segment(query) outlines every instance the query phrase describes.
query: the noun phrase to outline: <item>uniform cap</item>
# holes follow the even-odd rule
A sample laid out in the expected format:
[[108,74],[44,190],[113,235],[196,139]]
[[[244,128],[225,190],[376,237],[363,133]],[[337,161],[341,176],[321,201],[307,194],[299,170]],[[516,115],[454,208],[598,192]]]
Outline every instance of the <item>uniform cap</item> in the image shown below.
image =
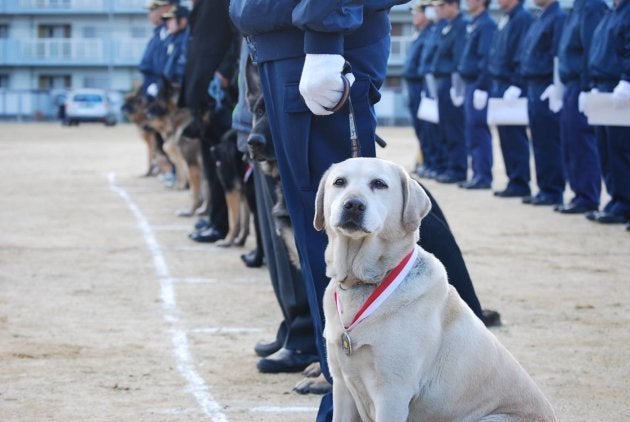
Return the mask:
[[184,18],[182,17],[188,18],[190,14],[189,10],[186,6],[176,5],[171,9],[163,14],[161,15],[162,19],[168,19],[176,17],[179,18]]

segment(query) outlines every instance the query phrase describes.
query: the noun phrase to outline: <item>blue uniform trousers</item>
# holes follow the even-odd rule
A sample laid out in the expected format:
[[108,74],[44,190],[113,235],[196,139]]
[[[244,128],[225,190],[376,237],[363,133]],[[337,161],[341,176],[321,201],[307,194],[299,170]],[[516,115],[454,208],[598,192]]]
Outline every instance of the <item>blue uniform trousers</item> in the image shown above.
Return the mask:
[[462,180],[466,178],[468,165],[466,149],[466,141],[464,135],[464,111],[462,106],[456,107],[450,98],[451,78],[449,76],[437,78],[437,85],[438,107],[440,118],[439,126],[442,138],[445,142],[446,158],[447,166],[445,174]]
[[472,180],[477,180],[482,183],[492,183],[492,167],[493,163],[492,146],[492,137],[487,122],[487,107],[481,110],[477,110],[473,105],[473,94],[478,85],[473,82],[466,84],[465,91],[464,107],[465,127],[465,134],[468,153],[471,157],[472,175]]
[[408,97],[408,105],[411,121],[423,156],[426,156],[423,145],[424,141],[422,132],[423,130],[422,126],[424,122],[417,118],[417,112],[420,104],[423,87],[422,80],[413,80],[407,79],[406,82]]
[[[447,158],[446,147],[441,134],[440,129],[438,124],[422,121],[422,131],[421,136],[423,148],[423,152],[425,161],[425,166],[438,174],[443,173],[447,168]],[[424,94],[426,97],[430,97],[428,89],[425,83],[424,90]]]
[[[351,156],[350,132],[347,108],[329,116],[315,116],[307,108],[299,92],[298,85],[304,61],[303,57],[261,63],[259,67],[273,139],[287,205],[294,227],[309,304],[313,318],[314,330],[323,373],[330,380],[326,358],[323,334],[324,321],[322,307],[323,293],[329,281],[325,274],[324,252],[327,242],[326,233],[316,231],[313,226],[315,197],[319,182],[323,174],[332,163],[343,161]],[[374,135],[376,126],[376,119],[373,105],[379,95],[377,91],[385,77],[390,43],[389,36],[365,47],[346,50],[344,56],[351,64],[356,80],[352,87],[351,96],[363,156],[375,157]],[[322,399],[318,420],[329,420],[332,409],[332,399],[330,393]]]
[[549,109],[548,100],[541,101],[540,96],[550,83],[538,83],[530,81],[527,88],[528,100],[528,110],[537,183],[540,193],[561,202],[565,186],[565,179],[562,161],[560,127],[560,117],[558,113],[554,113]]
[[[497,126],[500,139],[500,144],[507,176],[509,180],[507,188],[515,190],[524,193],[530,193],[529,183],[530,179],[529,153],[529,143],[526,131],[526,126]],[[498,80],[493,80],[491,92],[491,97],[498,98],[502,98],[505,91],[510,85],[506,83]]]
[[576,80],[566,84],[563,99],[563,107],[560,113],[561,127],[561,137],[564,169],[569,184],[574,193],[571,203],[588,207],[599,207],[601,187],[601,173],[597,141],[594,128],[588,124],[586,116],[578,110],[578,98],[580,91],[580,82]]
[[[596,128],[602,172],[608,193],[611,197],[611,201],[605,206],[604,210],[611,213],[622,215],[630,219],[630,126],[606,126]],[[601,92],[612,92],[617,82],[598,82],[595,87]]]

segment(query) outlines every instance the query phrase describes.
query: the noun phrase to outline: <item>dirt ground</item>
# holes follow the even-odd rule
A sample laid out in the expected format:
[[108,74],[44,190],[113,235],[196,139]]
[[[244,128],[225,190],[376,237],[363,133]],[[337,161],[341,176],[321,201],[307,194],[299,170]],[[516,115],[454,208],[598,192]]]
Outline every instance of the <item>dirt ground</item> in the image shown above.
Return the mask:
[[[1,124],[0,133],[0,421],[179,421],[183,420],[246,421],[313,421],[319,397],[299,395],[291,391],[301,374],[263,375],[256,371],[255,341],[272,339],[280,316],[265,268],[246,269],[238,256],[254,246],[251,236],[245,248],[227,249],[195,243],[186,238],[194,220],[175,216],[175,211],[188,205],[188,192],[169,190],[155,179],[138,177],[145,169],[145,149],[132,125],[107,128],[97,124],[65,129],[56,124]],[[549,209],[522,205],[519,200],[494,198],[489,191],[472,192],[430,181],[425,184],[439,201],[462,249],[483,307],[499,310],[505,326],[492,330],[537,381],[563,421],[630,421],[630,234],[620,226],[608,227],[588,222],[581,216],[561,216]],[[378,132],[390,143],[380,154],[411,169],[417,148],[410,128],[384,128]],[[505,181],[501,158],[496,159],[494,188],[503,188]]]

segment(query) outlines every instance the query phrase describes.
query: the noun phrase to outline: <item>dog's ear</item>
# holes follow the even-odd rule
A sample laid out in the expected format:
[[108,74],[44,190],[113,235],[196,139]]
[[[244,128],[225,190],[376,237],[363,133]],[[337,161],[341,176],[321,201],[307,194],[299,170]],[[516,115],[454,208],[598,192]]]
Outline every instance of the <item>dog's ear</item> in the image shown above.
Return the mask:
[[316,194],[315,207],[314,226],[317,231],[323,230],[325,226],[324,205],[324,200],[326,180],[327,180],[330,169],[325,172],[320,181],[318,189]]
[[421,220],[428,214],[431,208],[431,202],[424,190],[415,180],[411,179],[403,169],[399,168],[401,178],[403,201],[402,217],[401,219],[403,228],[407,232],[416,231],[420,225]]
[[262,96],[262,90],[260,77],[257,65],[253,63],[250,55],[248,55],[246,64],[245,73],[246,97],[250,110],[254,111],[253,110],[255,104],[257,99]]

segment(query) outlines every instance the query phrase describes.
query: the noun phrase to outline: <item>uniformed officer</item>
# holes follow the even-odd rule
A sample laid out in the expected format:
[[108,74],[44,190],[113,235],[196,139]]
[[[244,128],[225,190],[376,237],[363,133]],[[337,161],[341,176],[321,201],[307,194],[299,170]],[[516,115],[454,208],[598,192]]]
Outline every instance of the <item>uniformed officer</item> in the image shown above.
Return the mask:
[[534,0],[535,4],[542,9],[542,13],[531,25],[524,38],[521,50],[521,73],[527,84],[528,110],[537,183],[539,191],[536,195],[523,198],[522,203],[536,205],[557,205],[562,203],[565,181],[562,163],[559,112],[561,105],[561,98],[559,86],[553,84],[556,58],[558,46],[566,14],[556,0]]
[[493,159],[492,152],[492,139],[487,122],[487,100],[490,87],[490,79],[487,60],[491,42],[497,26],[490,16],[487,10],[491,0],[467,0],[468,12],[472,19],[466,29],[466,41],[462,56],[458,66],[458,71],[465,82],[464,111],[466,145],[471,159],[472,177],[468,180],[459,184],[459,186],[468,189],[487,189],[491,188]]
[[[630,9],[629,0],[615,0],[613,11],[604,17],[594,31],[592,45],[589,53],[588,70],[594,82],[594,87],[601,92],[612,92],[614,104],[627,110],[630,105]],[[608,126],[598,128],[597,134],[599,146],[600,160],[605,183],[611,199],[601,212],[590,212],[585,215],[591,220],[608,224],[622,223],[630,221],[630,126]]]
[[169,11],[162,15],[168,30],[170,36],[166,39],[166,62],[162,74],[169,82],[176,84],[181,84],[183,78],[185,67],[186,49],[190,31],[188,24],[188,20],[190,13],[187,7],[180,5],[176,5]]
[[440,118],[439,127],[446,145],[447,159],[447,169],[435,179],[442,183],[456,183],[466,180],[467,170],[467,157],[464,133],[463,95],[463,83],[457,71],[457,66],[462,55],[465,41],[467,23],[460,9],[459,0],[446,0],[437,7],[438,13],[447,22],[440,32],[437,48],[433,61],[432,72],[436,80],[438,107]]
[[157,95],[158,89],[157,85],[165,63],[166,49],[165,41],[169,34],[167,29],[162,19],[162,15],[171,9],[173,5],[179,4],[179,0],[153,0],[147,6],[149,11],[148,16],[151,23],[155,26],[153,35],[149,41],[139,65],[139,69],[143,76],[143,90],[148,98],[153,98]]
[[[520,59],[519,52],[522,40],[533,19],[531,15],[525,10],[519,0],[498,0],[499,6],[504,13],[498,24],[498,28],[493,37],[488,60],[488,67],[492,80],[490,96],[497,98],[514,99],[522,96],[523,82],[520,73]],[[525,126],[498,126],[501,149],[507,175],[509,180],[506,189],[493,193],[499,197],[522,197],[530,195],[529,143]]]
[[557,207],[556,211],[565,214],[577,214],[597,210],[600,202],[601,186],[601,172],[594,128],[587,123],[586,117],[578,108],[578,98],[581,92],[587,92],[592,86],[587,64],[593,32],[607,11],[607,7],[603,0],[576,0],[573,5],[573,9],[567,18],[563,30],[558,51],[559,65],[559,74],[564,87],[564,92],[560,114],[563,161],[566,176],[574,195],[568,204]]
[[[423,48],[420,60],[420,73],[423,78],[423,96],[434,99],[437,99],[437,91],[435,79],[432,73],[433,60],[442,29],[446,26],[447,22],[438,15],[436,9],[442,2],[442,0],[432,0],[429,5],[424,10],[426,16],[432,23],[425,29],[428,32],[426,41]],[[419,176],[427,178],[435,178],[446,170],[447,164],[447,157],[445,144],[437,124],[424,121],[422,127],[422,150],[424,161],[424,166],[416,172]]]
[[[430,34],[430,28],[432,23],[425,14],[426,7],[430,4],[430,0],[422,0],[411,7],[412,21],[414,26],[418,32],[409,48],[403,68],[403,76],[407,88],[409,112],[416,136],[418,140],[422,157],[425,156],[424,151],[423,126],[425,122],[417,118],[417,113],[420,102],[423,89],[423,77],[420,71],[420,63],[423,49]],[[421,173],[426,169],[423,159],[417,161],[416,170],[417,173]]]

